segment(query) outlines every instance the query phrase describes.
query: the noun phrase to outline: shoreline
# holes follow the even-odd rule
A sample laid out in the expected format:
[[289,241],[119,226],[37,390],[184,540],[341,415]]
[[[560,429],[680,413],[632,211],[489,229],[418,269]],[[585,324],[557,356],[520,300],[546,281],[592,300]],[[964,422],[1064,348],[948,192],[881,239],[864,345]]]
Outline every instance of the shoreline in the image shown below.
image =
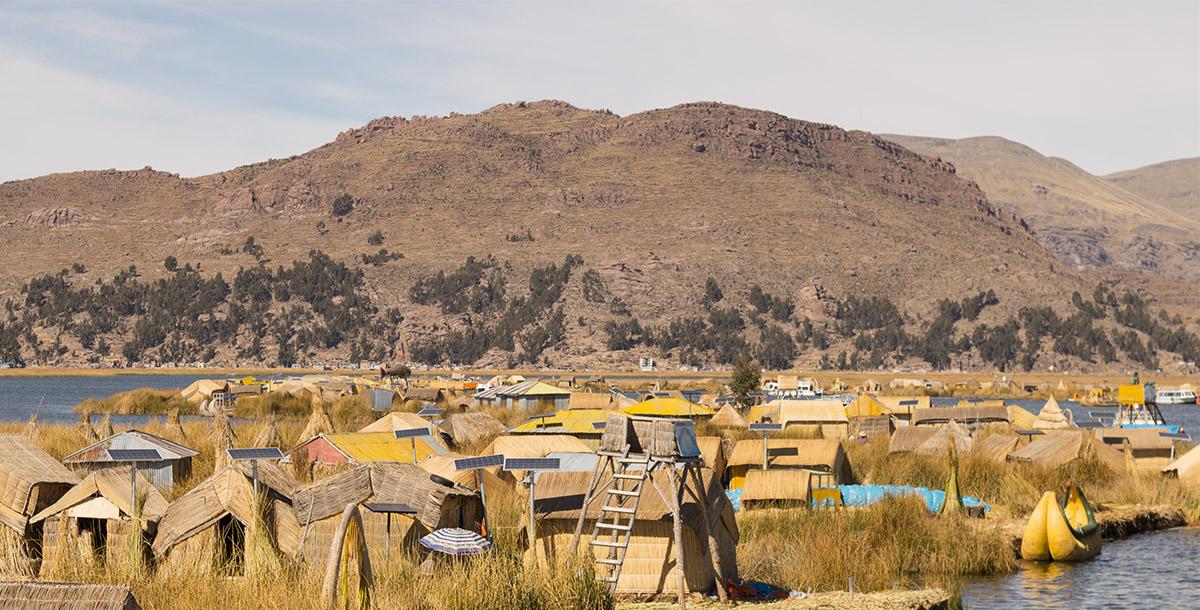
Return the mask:
[[[1003,374],[1016,384],[1062,383],[1109,385],[1128,383],[1129,375],[1125,373],[1067,373],[1039,372],[1002,374],[982,372],[912,371],[842,371],[808,370],[772,371],[762,370],[764,380],[779,375],[793,375],[812,378],[827,387],[836,380],[851,386],[860,385],[870,379],[886,384],[897,379],[920,379],[945,383],[964,381],[980,382],[998,380]],[[315,375],[319,374],[371,376],[378,375],[378,369],[305,369],[262,367],[240,368],[234,367],[118,368],[62,367],[0,368],[0,378],[109,377],[132,375],[149,376],[166,376],[233,377],[251,375]],[[541,378],[568,378],[573,377],[653,380],[729,380],[732,371],[666,371],[572,370],[430,368],[412,371],[412,378],[422,378],[454,375],[488,377],[498,375],[519,375]],[[1197,382],[1196,375],[1158,374],[1142,374],[1143,382],[1155,382],[1165,387]]]

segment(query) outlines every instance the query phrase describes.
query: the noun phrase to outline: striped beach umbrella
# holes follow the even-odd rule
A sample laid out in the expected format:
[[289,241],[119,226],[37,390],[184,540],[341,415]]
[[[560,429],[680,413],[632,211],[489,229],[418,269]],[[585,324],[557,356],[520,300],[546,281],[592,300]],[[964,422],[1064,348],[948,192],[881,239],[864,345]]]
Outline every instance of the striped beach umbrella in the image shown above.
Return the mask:
[[471,531],[459,528],[443,528],[435,531],[421,538],[420,543],[428,549],[451,555],[468,555],[481,553],[489,550],[492,546],[491,542],[479,534]]

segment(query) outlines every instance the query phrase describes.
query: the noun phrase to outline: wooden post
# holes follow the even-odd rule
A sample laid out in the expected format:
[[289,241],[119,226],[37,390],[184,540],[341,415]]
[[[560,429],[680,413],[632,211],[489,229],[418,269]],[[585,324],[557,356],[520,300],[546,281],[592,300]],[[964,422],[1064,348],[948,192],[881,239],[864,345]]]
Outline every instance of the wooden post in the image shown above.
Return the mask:
[[684,483],[686,487],[686,474],[690,471],[695,479],[697,492],[696,496],[699,504],[702,518],[704,524],[710,558],[714,572],[714,577],[720,601],[724,604],[728,604],[729,600],[724,581],[721,567],[718,544],[712,530],[714,525],[710,520],[707,502],[707,492],[700,469],[693,464],[686,466]]
[[686,598],[687,594],[683,544],[682,526],[679,489],[675,480],[676,472],[675,468],[669,468],[667,477],[671,493],[670,498],[671,502],[670,506],[672,511],[676,567],[678,574],[678,601],[680,610],[686,610]]

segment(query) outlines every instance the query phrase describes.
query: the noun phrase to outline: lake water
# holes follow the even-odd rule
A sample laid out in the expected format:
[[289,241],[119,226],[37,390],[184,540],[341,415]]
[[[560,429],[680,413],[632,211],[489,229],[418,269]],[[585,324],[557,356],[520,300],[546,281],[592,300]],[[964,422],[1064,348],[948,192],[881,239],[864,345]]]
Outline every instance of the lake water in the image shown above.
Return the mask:
[[1070,609],[1114,608],[1200,608],[1200,528],[1180,528],[1137,535],[1125,540],[1104,543],[1101,555],[1092,560],[1076,564],[1023,562],[1022,568],[1012,574],[996,578],[976,579],[967,583],[961,593],[964,607],[970,610],[1022,608]]
[[[87,398],[104,398],[115,393],[143,387],[162,389],[180,389],[205,376],[187,375],[117,375],[88,377],[82,376],[47,377],[0,377],[0,421],[27,421],[32,413],[38,413],[39,421],[48,422],[78,421],[78,415],[71,410]],[[114,416],[115,423],[127,423],[118,416]],[[137,421],[133,416],[128,421]]]

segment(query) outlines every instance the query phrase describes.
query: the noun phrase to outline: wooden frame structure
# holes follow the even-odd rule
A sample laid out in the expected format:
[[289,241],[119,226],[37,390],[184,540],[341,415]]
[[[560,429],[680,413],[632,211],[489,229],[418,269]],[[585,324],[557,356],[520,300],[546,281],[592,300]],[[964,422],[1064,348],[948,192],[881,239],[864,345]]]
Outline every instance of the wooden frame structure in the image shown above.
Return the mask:
[[[629,416],[619,413],[608,415],[598,454],[600,458],[588,484],[570,547],[570,554],[575,555],[578,550],[589,508],[596,499],[603,496],[605,500],[590,536],[589,546],[607,549],[607,557],[597,558],[589,547],[589,555],[596,563],[598,576],[607,584],[610,594],[615,592],[636,518],[637,508],[647,481],[671,511],[673,524],[674,552],[678,575],[678,601],[681,609],[686,607],[687,586],[684,566],[682,502],[688,494],[699,506],[717,591],[722,603],[729,603],[723,581],[718,544],[712,531],[706,490],[701,471],[704,464],[695,437],[692,420]],[[666,472],[666,490],[653,476],[656,470]],[[608,487],[601,489],[600,481],[607,474]]]

